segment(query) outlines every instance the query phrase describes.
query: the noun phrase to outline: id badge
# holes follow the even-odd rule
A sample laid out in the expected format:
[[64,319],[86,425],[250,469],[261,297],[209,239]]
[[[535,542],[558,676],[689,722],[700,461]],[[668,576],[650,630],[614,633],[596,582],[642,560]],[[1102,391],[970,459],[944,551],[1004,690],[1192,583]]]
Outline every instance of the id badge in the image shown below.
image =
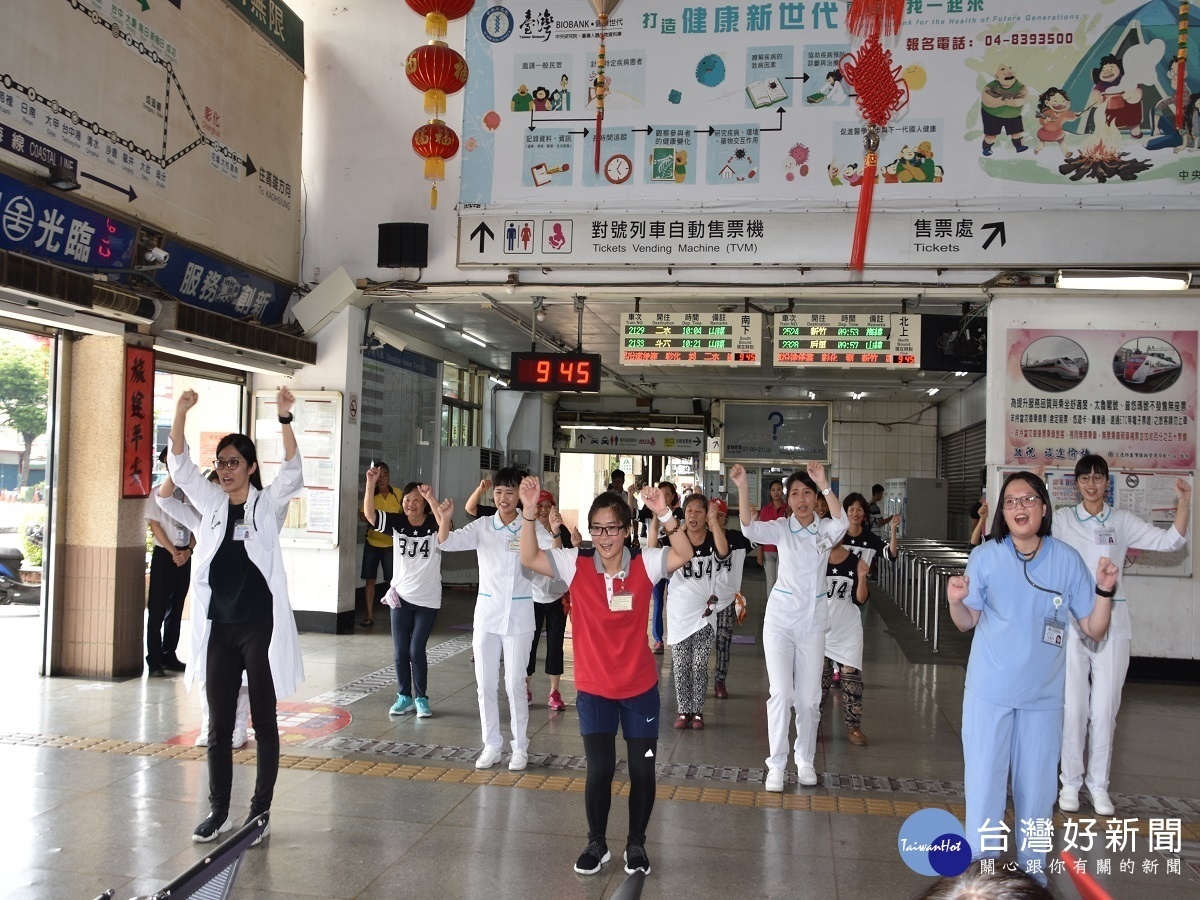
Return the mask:
[[1103,546],[1110,546],[1116,544],[1115,531],[1112,529],[1097,529],[1095,533],[1096,544]]
[[609,610],[615,612],[628,612],[633,610],[633,598],[631,593],[625,592],[613,593],[609,601]]
[[510,552],[520,552],[520,537],[509,539],[507,547]]
[[187,530],[179,525],[174,530],[175,534],[174,541],[176,546],[179,547],[186,545],[188,542]]
[[1044,617],[1044,627],[1043,631],[1042,642],[1049,645],[1057,647],[1062,647],[1065,639],[1065,629],[1063,624],[1058,621],[1056,617]]
[[234,523],[233,538],[236,541],[246,541],[251,539],[251,529],[249,524],[243,520],[239,520]]
[[818,553],[824,553],[830,551],[832,547],[832,541],[826,536],[820,536],[815,544]]

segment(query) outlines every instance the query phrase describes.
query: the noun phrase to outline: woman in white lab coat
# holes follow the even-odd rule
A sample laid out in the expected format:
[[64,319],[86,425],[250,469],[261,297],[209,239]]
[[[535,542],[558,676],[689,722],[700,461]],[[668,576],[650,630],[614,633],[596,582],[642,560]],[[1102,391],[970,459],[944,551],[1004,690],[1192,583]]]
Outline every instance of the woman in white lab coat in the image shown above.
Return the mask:
[[219,474],[216,485],[207,481],[191,459],[184,438],[187,412],[199,401],[195,391],[186,391],[180,396],[171,432],[170,475],[201,514],[193,571],[193,600],[190,624],[191,663],[184,676],[189,688],[196,679],[204,684],[212,718],[208,751],[210,815],[194,831],[193,840],[207,843],[232,827],[229,808],[232,783],[232,733],[242,674],[246,672],[257,743],[257,779],[249,813],[252,818],[269,811],[278,770],[279,739],[276,715],[276,698],[292,695],[303,678],[303,666],[278,537],[290,502],[303,486],[302,464],[291,422],[295,397],[284,388],[276,396],[285,458],[273,484],[263,490],[255,445],[246,435],[229,434],[218,443],[214,466]]

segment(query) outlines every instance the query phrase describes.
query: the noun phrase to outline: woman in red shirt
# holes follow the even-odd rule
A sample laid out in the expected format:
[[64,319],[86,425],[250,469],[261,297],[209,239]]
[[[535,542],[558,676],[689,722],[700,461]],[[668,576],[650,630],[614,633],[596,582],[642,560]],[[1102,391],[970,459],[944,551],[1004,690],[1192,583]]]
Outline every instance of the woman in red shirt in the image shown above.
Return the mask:
[[[572,598],[571,617],[578,713],[587,761],[585,805],[589,828],[588,845],[573,867],[580,874],[595,874],[611,858],[605,838],[616,762],[615,740],[618,722],[627,743],[630,783],[629,830],[624,860],[626,873],[651,871],[643,843],[655,796],[655,766],[661,708],[658,689],[658,668],[644,636],[653,585],[691,560],[692,547],[676,522],[659,488],[645,488],[641,494],[646,505],[664,526],[662,534],[670,540],[670,548],[632,549],[624,545],[631,528],[631,510],[624,496],[606,492],[597,497],[587,514],[592,549],[539,549],[534,517],[522,512],[521,564],[533,572],[568,582]],[[538,478],[525,477],[518,492],[525,510],[535,510],[541,489]]]

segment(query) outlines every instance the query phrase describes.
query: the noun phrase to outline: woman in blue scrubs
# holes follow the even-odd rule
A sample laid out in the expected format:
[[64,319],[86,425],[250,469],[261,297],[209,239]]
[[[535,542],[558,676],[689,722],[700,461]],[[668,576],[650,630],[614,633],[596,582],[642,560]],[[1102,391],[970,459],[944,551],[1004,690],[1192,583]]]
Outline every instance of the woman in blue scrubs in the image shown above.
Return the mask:
[[[989,539],[972,552],[965,575],[949,579],[947,593],[951,616],[961,631],[976,629],[968,663],[963,710],[964,775],[966,799],[966,833],[975,857],[998,856],[1004,848],[1015,844],[1019,866],[1045,884],[1045,854],[1022,840],[1022,822],[1050,822],[1057,791],[1057,767],[1063,723],[1066,630],[1073,615],[1086,635],[1098,641],[1107,632],[1118,569],[1109,559],[1101,559],[1093,580],[1077,551],[1051,536],[1051,503],[1043,480],[1032,472],[1011,473],[1003,482]],[[1011,772],[1015,826],[1011,832],[1002,829]]]

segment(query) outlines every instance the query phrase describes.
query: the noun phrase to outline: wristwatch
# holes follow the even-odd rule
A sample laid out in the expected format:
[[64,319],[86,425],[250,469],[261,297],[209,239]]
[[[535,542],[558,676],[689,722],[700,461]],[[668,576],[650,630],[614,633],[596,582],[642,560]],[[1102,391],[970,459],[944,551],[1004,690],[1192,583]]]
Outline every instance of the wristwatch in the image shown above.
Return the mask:
[[280,424],[292,424],[294,420],[294,414],[289,412],[286,416],[279,416],[278,420]]

